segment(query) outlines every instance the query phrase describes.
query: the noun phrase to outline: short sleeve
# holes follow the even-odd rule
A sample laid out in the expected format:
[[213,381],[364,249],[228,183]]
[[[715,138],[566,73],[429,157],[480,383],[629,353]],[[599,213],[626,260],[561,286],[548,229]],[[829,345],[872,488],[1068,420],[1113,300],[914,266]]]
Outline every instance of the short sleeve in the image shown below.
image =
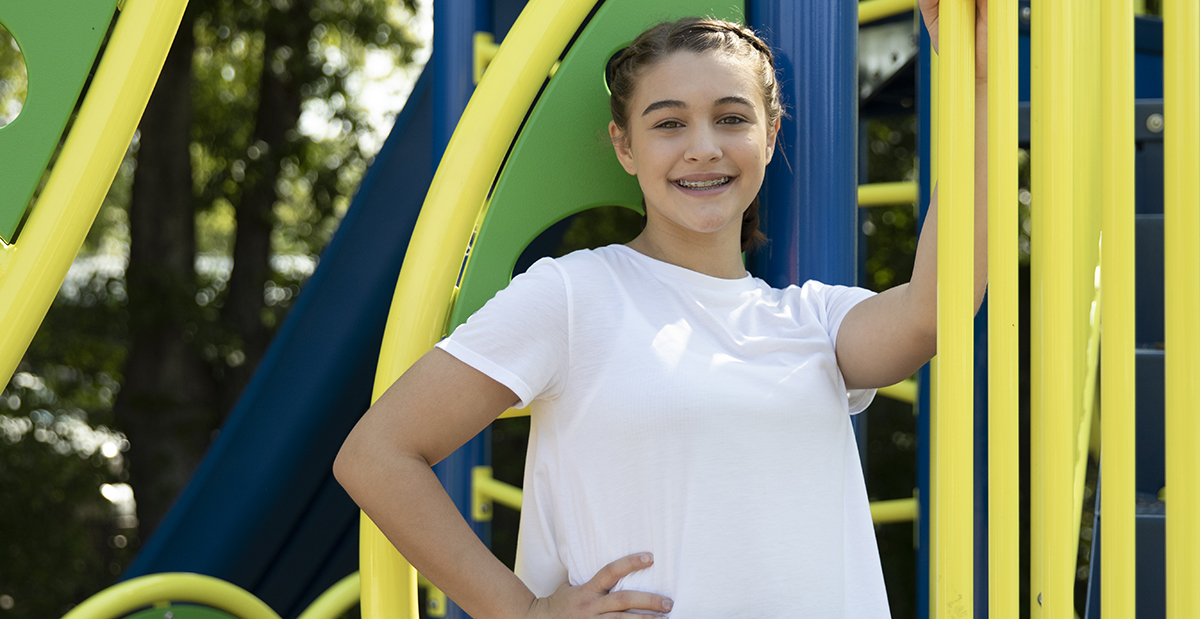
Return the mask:
[[569,358],[569,320],[570,308],[568,283],[559,265],[549,258],[543,258],[512,280],[509,286],[499,292],[447,338],[439,342],[436,346],[512,390],[520,400],[516,407],[526,407],[533,399],[557,396],[565,382]]
[[[814,280],[809,280],[802,287],[805,298],[816,313],[832,344],[836,348],[837,336],[842,322],[851,309],[860,302],[875,295],[873,291],[858,287],[824,284]],[[872,401],[876,392],[875,389],[848,390],[849,409],[851,414],[862,412]]]

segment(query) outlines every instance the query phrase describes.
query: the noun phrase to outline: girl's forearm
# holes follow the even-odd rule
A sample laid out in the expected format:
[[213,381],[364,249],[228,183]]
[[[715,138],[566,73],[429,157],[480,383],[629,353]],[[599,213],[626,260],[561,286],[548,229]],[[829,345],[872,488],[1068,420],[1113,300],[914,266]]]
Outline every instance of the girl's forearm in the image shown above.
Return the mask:
[[458,511],[427,463],[423,459],[398,453],[377,438],[360,436],[354,445],[348,440],[335,465],[335,475],[362,509],[414,567],[473,617],[480,619],[519,619],[526,615],[536,597],[515,574],[499,561],[474,533]]

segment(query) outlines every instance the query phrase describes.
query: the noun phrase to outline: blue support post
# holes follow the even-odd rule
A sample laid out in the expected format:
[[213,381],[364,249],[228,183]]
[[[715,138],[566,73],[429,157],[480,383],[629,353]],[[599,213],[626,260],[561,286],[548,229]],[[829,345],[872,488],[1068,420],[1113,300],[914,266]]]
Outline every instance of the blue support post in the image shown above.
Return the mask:
[[857,33],[857,3],[843,0],[760,0],[746,3],[750,26],[765,35],[774,50],[784,104],[790,117],[783,119],[778,143],[762,189],[761,227],[771,242],[751,257],[751,268],[756,275],[777,288],[814,279],[827,283],[849,285],[856,284],[857,122],[858,101],[856,63]]
[[[479,19],[490,19],[489,0],[434,0],[434,41],[430,62],[434,68],[433,99],[433,160],[439,162],[474,89],[474,35]],[[491,547],[491,522],[474,522],[472,516],[472,471],[475,466],[485,466],[491,464],[491,432],[490,426],[435,466],[433,470],[460,512],[483,542]],[[448,599],[445,617],[449,619],[469,619],[469,615]]]
[[433,86],[434,119],[433,134],[433,159],[439,162],[474,89],[474,37],[478,0],[434,0],[434,31],[433,48],[430,60],[435,78]]

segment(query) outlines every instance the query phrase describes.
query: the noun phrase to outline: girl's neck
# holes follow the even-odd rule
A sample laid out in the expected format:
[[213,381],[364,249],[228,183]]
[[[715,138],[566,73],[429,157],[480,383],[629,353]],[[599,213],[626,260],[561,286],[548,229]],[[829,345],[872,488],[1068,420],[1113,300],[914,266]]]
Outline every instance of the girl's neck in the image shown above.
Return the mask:
[[671,235],[653,233],[649,227],[637,237],[625,245],[642,254],[661,261],[714,277],[724,279],[739,279],[747,275],[742,259],[740,248],[740,230],[735,231],[739,234],[730,242],[728,233],[705,235],[701,238],[677,238]]

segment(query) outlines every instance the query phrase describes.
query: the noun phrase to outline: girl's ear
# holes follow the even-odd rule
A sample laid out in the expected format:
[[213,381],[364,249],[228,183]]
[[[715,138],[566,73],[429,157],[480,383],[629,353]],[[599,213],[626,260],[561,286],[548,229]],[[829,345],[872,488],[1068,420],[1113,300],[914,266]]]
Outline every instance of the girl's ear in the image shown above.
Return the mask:
[[781,118],[777,118],[774,122],[773,126],[769,129],[767,139],[767,153],[766,162],[769,164],[772,159],[775,148],[777,135],[781,126]]
[[628,141],[625,135],[614,121],[610,121],[609,130],[611,140],[618,159],[622,166],[629,175],[636,175],[636,163],[630,150]]

